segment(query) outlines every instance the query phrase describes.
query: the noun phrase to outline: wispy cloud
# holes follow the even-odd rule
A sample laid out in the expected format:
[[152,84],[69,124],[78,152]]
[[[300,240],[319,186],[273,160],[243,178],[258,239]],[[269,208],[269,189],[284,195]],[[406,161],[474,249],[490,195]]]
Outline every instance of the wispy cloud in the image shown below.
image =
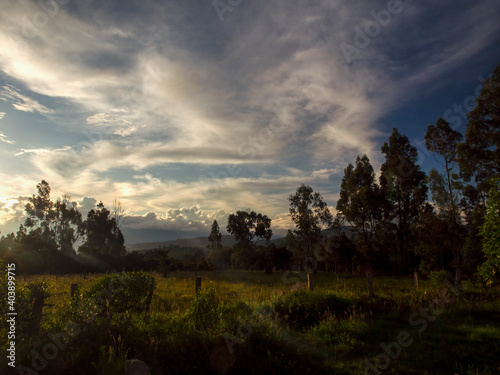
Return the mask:
[[15,142],[16,141],[9,140],[6,135],[1,132],[0,133],[0,141],[1,141],[8,144],[14,144]]
[[[424,91],[434,90],[447,83],[439,78],[487,51],[498,38],[500,4],[492,0],[473,2],[407,2],[404,11],[392,20],[351,63],[347,63],[339,44],[353,41],[356,26],[364,27],[387,3],[334,1],[300,2],[255,0],[238,7],[221,23],[210,1],[203,3],[174,2],[164,3],[146,1],[134,7],[134,17],[123,2],[75,2],[63,7],[33,38],[23,38],[21,21],[41,10],[38,2],[7,0],[0,18],[0,39],[9,47],[0,49],[0,69],[5,80],[0,97],[17,111],[41,115],[48,124],[42,131],[53,140],[24,142],[10,129],[3,129],[20,147],[9,161],[30,166],[16,176],[0,175],[9,185],[21,181],[28,195],[41,178],[46,178],[57,193],[69,193],[79,198],[96,197],[110,203],[116,194],[139,223],[163,226],[177,214],[170,209],[199,207],[191,222],[206,221],[207,212],[230,211],[247,207],[276,215],[276,223],[286,228],[287,197],[300,183],[309,183],[321,190],[331,206],[337,197],[330,184],[357,155],[367,153],[376,170],[382,161],[379,141],[389,131],[380,120]],[[13,142],[0,132],[1,142]],[[184,170],[172,177],[173,167]],[[15,188],[3,187],[5,195]]]
[[30,112],[38,112],[42,114],[51,114],[55,113],[55,111],[46,107],[34,99],[22,94],[12,86],[8,85],[4,86],[0,92],[0,97],[2,100],[10,102],[14,108],[21,111]]

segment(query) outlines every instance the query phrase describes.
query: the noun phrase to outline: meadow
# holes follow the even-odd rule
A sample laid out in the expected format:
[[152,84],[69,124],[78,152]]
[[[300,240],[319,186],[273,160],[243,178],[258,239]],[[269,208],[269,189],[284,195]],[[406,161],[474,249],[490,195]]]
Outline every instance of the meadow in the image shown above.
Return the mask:
[[[100,311],[85,319],[82,304],[90,311],[86,299],[103,275],[37,275],[18,278],[18,289],[33,282],[44,282],[50,295],[45,301],[39,328],[34,332],[20,326],[16,346],[18,371],[11,368],[6,373],[37,374],[122,374],[124,360],[135,358],[147,363],[152,374],[376,374],[500,374],[500,287],[486,287],[465,281],[460,288],[443,279],[420,280],[418,290],[410,277],[373,277],[374,296],[369,296],[366,277],[343,274],[318,273],[313,275],[314,291],[306,291],[303,274],[279,272],[271,273],[228,270],[213,272],[176,272],[164,277],[153,273],[155,287],[149,310],[132,305],[122,309],[112,307],[114,296],[105,301]],[[201,292],[195,294],[195,276],[202,278]],[[72,299],[70,294],[71,284],[77,284],[80,292]]]

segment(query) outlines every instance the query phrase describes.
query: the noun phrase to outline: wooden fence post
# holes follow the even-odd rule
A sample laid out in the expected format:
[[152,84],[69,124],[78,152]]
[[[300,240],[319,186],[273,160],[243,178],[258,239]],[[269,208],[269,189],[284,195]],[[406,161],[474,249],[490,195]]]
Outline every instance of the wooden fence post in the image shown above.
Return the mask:
[[195,286],[196,294],[197,296],[200,291],[201,289],[201,279],[202,281],[201,277],[196,277],[195,282]]
[[307,283],[308,291],[312,292],[314,288],[312,277],[313,276],[309,273],[307,273]]
[[35,332],[39,332],[41,319],[43,314],[43,309],[44,305],[45,297],[42,297],[38,296],[40,297],[35,297],[33,305],[32,313],[33,319],[31,323],[31,329]]
[[415,288],[418,289],[419,285],[418,272],[414,272],[414,280]]

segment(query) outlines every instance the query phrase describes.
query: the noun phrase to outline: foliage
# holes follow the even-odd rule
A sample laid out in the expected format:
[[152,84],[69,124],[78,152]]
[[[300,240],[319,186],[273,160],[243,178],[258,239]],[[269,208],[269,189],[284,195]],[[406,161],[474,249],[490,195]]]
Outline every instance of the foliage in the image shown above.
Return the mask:
[[454,221],[450,222],[444,217],[435,213],[432,206],[428,205],[421,212],[418,222],[414,225],[414,233],[417,244],[415,247],[415,254],[421,258],[420,270],[425,274],[434,269],[456,269],[459,265],[459,261],[461,254],[462,244],[464,243],[465,229],[461,225]]
[[500,63],[489,78],[483,82],[483,87],[477,99],[475,108],[467,114],[468,121],[465,133],[465,141],[459,144],[458,148],[460,167],[460,171],[465,180],[469,181],[473,178],[476,185],[482,196],[485,197],[489,188],[488,181],[491,177],[500,175],[500,110]]
[[348,353],[360,348],[362,346],[360,342],[366,330],[368,325],[363,314],[356,314],[354,309],[354,313],[350,315],[347,319],[342,319],[331,313],[326,313],[324,318],[316,325],[311,328],[307,333],[307,335],[313,343],[324,345],[326,345],[337,351],[344,353]]
[[43,281],[32,281],[21,287],[16,290],[16,300],[15,307],[17,314],[17,324],[20,337],[24,335],[27,337],[32,334],[37,333],[40,327],[40,323],[42,316],[42,310],[47,298],[51,296],[49,289],[48,283]]
[[254,211],[237,211],[236,214],[230,214],[228,218],[227,230],[229,234],[234,236],[240,248],[247,248],[254,244],[254,241],[257,242],[264,240],[268,242],[273,234],[272,230],[270,229],[271,225],[271,219],[266,216]]
[[438,270],[440,271],[431,271],[428,276],[429,279],[434,287],[442,287],[446,281],[450,282],[450,284],[453,279],[453,276],[450,271],[442,270]]
[[491,181],[492,186],[489,192],[489,201],[487,211],[484,222],[480,230],[480,234],[482,237],[482,248],[486,259],[484,263],[480,265],[479,272],[484,281],[491,284],[495,278],[496,273],[500,271],[500,178],[496,178]]
[[194,325],[196,329],[206,331],[215,330],[221,318],[222,310],[217,296],[216,289],[211,282],[206,290],[200,290],[195,298],[192,302],[186,314],[186,318]]
[[389,142],[385,142],[381,149],[386,159],[381,168],[380,185],[383,193],[387,200],[387,204],[384,210],[384,220],[394,222],[395,221],[401,259],[401,267],[404,272],[408,270],[409,266],[409,254],[411,235],[411,227],[417,219],[419,213],[427,198],[427,187],[425,183],[425,173],[420,170],[420,166],[417,164],[418,156],[417,149],[411,145],[409,139],[404,135],[400,134],[395,127],[393,132],[389,138]]
[[309,256],[314,246],[321,238],[321,230],[331,227],[333,218],[327,205],[324,201],[320,193],[316,192],[309,186],[303,184],[297,188],[296,193],[289,196],[290,207],[289,212],[292,220],[295,224],[296,229],[293,232],[289,231],[288,240],[293,239],[298,241],[306,251],[306,256]]
[[101,202],[97,205],[97,209],[93,209],[88,212],[87,218],[83,224],[85,231],[85,242],[79,247],[79,252],[91,257],[101,257],[106,256],[119,257],[125,255],[124,238],[115,218],[109,210],[105,208],[103,203]]
[[[374,358],[382,352],[380,344],[394,342],[402,331],[408,331],[414,341],[386,370],[393,373],[419,373],[422,363],[430,363],[435,374],[461,373],[460,368],[487,369],[497,365],[496,352],[490,349],[499,345],[500,330],[497,325],[500,296],[499,285],[487,290],[467,284],[460,299],[453,300],[454,293],[449,292],[442,315],[433,312],[440,307],[431,301],[442,298],[441,288],[431,288],[431,281],[421,280],[418,292],[410,278],[374,277],[374,284],[378,298],[366,299],[366,278],[318,273],[315,278],[318,288],[312,293],[291,291],[291,285],[283,283],[281,273],[269,274],[228,270],[215,275],[211,272],[202,273],[204,280],[211,280],[213,284],[201,292],[198,298],[194,295],[193,273],[180,273],[167,279],[158,276],[151,312],[130,310],[85,323],[61,311],[68,309],[70,284],[78,281],[83,291],[93,288],[99,275],[84,279],[79,276],[30,276],[28,282],[43,280],[51,286],[52,295],[48,301],[39,332],[22,335],[23,340],[16,343],[17,363],[31,367],[33,348],[43,356],[45,345],[55,343],[48,335],[60,334],[70,321],[76,322],[79,333],[72,337],[67,347],[59,349],[57,357],[49,360],[43,373],[58,374],[121,373],[124,360],[137,358],[147,363],[152,373],[194,373],[199,374],[280,373],[350,374],[363,373],[366,358]],[[415,312],[428,314],[427,329],[420,334],[421,314],[416,318],[417,328],[409,323],[409,316]],[[298,318],[289,320],[289,310]],[[0,366],[6,359],[0,358]]]
[[50,246],[54,247],[66,254],[74,254],[73,245],[82,234],[82,223],[81,214],[77,208],[77,202],[70,202],[70,196],[65,196],[53,203],[50,198],[50,193],[51,189],[48,183],[44,179],[37,186],[38,192],[37,196],[33,195],[29,200],[25,207],[27,216],[24,226],[29,229],[29,234],[38,236]]
[[128,310],[143,311],[149,308],[154,290],[156,286],[156,281],[151,275],[143,271],[138,272],[123,272],[111,275],[106,275],[100,278],[89,291],[84,294],[83,298],[86,302],[87,308],[95,313],[99,315],[105,312],[114,313],[120,313]]
[[351,305],[348,301],[333,293],[323,292],[308,292],[300,290],[289,294],[275,303],[274,308],[277,315],[292,327],[297,328],[302,328],[311,326],[319,322],[324,314],[328,312],[342,316]]
[[336,206],[337,212],[337,217],[342,223],[345,219],[354,226],[355,230],[360,232],[363,240],[371,253],[371,251],[376,227],[382,216],[380,208],[383,204],[383,196],[378,185],[376,184],[374,171],[367,156],[363,155],[362,159],[358,156],[356,159],[356,166],[349,164],[344,170],[344,176],[341,183],[340,196]]
[[221,249],[222,247],[222,234],[221,234],[217,220],[214,220],[213,224],[212,225],[210,234],[208,238],[209,245],[208,246],[209,249],[214,250]]
[[214,250],[210,251],[208,255],[207,260],[211,266],[215,269],[225,269],[230,268],[231,264],[231,256],[233,252],[232,248],[227,247],[222,249]]
[[458,196],[461,186],[456,172],[457,164],[457,145],[462,139],[462,135],[457,131],[452,129],[447,121],[442,118],[438,118],[436,125],[429,125],[425,137],[427,149],[433,153],[441,156],[444,162],[446,184],[444,178],[434,168],[430,174],[431,183],[430,186],[434,200],[438,205],[442,214],[446,216],[450,222],[459,222],[458,201]]

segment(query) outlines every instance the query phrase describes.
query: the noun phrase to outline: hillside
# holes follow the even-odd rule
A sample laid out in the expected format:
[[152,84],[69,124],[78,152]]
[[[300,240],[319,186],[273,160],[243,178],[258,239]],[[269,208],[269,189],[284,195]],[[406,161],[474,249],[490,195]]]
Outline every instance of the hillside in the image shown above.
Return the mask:
[[[131,244],[126,246],[127,252],[153,249],[158,247],[175,246],[190,248],[198,248],[205,249],[208,244],[208,234],[207,236],[183,239],[179,239],[167,241],[147,242]],[[222,235],[222,245],[225,247],[232,247],[236,242],[233,236],[229,235]],[[271,240],[270,243],[272,243],[276,246],[281,247],[286,245],[286,241],[285,237],[278,237]],[[356,235],[353,231],[351,227],[345,227],[347,226],[341,228],[341,232],[344,232],[349,239]],[[331,238],[339,234],[329,229],[322,232],[324,238]]]
[[[208,234],[207,236],[191,238],[157,242],[149,242],[132,244],[125,246],[128,252],[132,251],[136,251],[156,248],[158,247],[175,246],[197,248],[206,248],[208,244]],[[222,243],[224,247],[227,246],[229,247],[234,245],[235,243],[234,237],[230,235],[222,235]]]

